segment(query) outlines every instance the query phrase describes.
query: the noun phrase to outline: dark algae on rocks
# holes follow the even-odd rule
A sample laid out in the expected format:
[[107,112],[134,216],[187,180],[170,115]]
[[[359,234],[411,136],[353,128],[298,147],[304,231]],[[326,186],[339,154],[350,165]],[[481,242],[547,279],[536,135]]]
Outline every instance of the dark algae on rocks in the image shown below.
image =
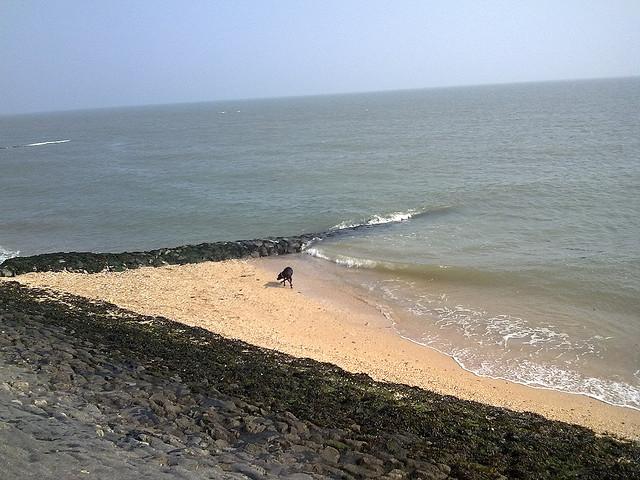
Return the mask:
[[120,271],[148,266],[153,267],[168,265],[179,265],[253,257],[260,257],[298,253],[312,242],[323,239],[369,229],[371,225],[358,225],[336,230],[330,230],[319,233],[310,233],[284,237],[268,237],[263,239],[226,241],[169,247],[146,251],[113,253],[73,252],[61,252],[9,258],[0,264],[0,277],[12,277],[29,272],[62,271],[85,273],[96,273],[104,271]]
[[[196,478],[224,478],[465,479],[640,479],[640,447],[638,443],[597,435],[585,428],[545,419],[539,415],[514,412],[398,384],[377,382],[362,374],[350,374],[333,365],[298,358],[221,337],[203,329],[190,327],[165,318],[140,315],[111,304],[20,285],[14,281],[0,282],[0,353],[9,373],[19,368],[24,380],[3,378],[0,400],[3,410],[28,405],[20,414],[77,423],[84,433],[88,424],[98,440],[111,446],[104,449],[103,461],[107,463],[115,451],[126,455],[130,466],[140,462],[140,473],[158,464],[157,478],[173,473]],[[34,428],[21,423],[18,416],[10,428]],[[76,457],[82,457],[82,445],[75,445]],[[5,397],[19,401],[4,405]]]
[[300,252],[304,245],[320,235],[326,236],[326,234],[306,234],[297,236],[208,243],[165,248],[139,252],[105,253],[79,252],[51,253],[22,257],[15,257],[5,260],[0,266],[0,277],[11,277],[29,272],[60,271],[95,273],[103,271],[119,271],[147,266],[179,265],[203,262],[287,254]]

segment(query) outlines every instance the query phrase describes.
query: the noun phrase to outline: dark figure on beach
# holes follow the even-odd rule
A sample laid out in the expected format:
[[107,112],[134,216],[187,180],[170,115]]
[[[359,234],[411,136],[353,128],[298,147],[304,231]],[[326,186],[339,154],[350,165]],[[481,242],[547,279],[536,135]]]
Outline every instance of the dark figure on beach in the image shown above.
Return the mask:
[[291,289],[292,287],[292,283],[293,269],[290,267],[286,267],[282,272],[278,274],[277,279],[278,280],[282,280],[282,284],[286,287],[286,281],[288,280],[290,284]]

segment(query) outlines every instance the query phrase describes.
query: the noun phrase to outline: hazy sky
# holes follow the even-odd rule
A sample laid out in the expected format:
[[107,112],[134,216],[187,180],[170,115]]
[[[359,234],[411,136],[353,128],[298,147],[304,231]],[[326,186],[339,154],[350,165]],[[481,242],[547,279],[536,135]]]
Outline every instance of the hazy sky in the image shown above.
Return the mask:
[[110,106],[430,87],[437,86],[640,75],[640,0],[603,0],[407,1],[401,0],[229,1],[0,0],[0,114]]

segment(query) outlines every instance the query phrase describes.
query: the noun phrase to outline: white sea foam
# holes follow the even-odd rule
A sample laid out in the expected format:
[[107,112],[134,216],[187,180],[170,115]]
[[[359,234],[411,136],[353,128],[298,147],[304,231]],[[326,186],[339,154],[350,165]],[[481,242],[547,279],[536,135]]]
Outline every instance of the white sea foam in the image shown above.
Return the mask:
[[19,251],[14,251],[8,250],[0,246],[0,263],[1,263],[10,258],[11,258],[15,257],[19,255]]
[[453,358],[463,369],[480,376],[505,380],[529,386],[588,396],[610,404],[640,410],[640,384],[635,379],[640,380],[640,370],[636,371],[631,379],[618,378],[614,375],[602,377],[581,371],[583,367],[604,354],[612,337],[597,335],[581,338],[555,325],[536,325],[522,318],[505,314],[490,314],[483,310],[463,305],[449,304],[447,298],[434,293],[410,294],[409,284],[402,280],[369,282],[365,285],[372,294],[378,292],[383,300],[414,316],[427,319],[420,323],[393,322],[396,332],[405,339],[434,349]]
[[396,212],[380,215],[374,215],[360,222],[344,221],[334,226],[329,230],[339,230],[359,227],[369,225],[376,225],[401,222],[408,220],[418,214],[424,213],[424,211],[416,210],[410,210],[406,212]]
[[319,249],[315,248],[307,248],[303,251],[311,256],[325,260],[330,261],[332,261],[332,259],[320,251]]
[[475,359],[475,355],[461,350],[453,354],[454,359],[464,368],[480,376],[498,379],[505,379],[513,382],[538,388],[550,389],[569,393],[585,395],[613,405],[622,406],[640,410],[640,387],[621,381],[584,376],[577,372],[554,365],[524,359],[520,359],[516,362],[510,362],[508,366],[489,361],[479,362]]
[[316,247],[304,249],[304,252],[311,256],[332,262],[350,268],[373,268],[379,264],[374,261],[366,259],[361,259],[342,255],[338,255],[336,258],[332,258]]
[[446,294],[437,298],[423,297],[410,304],[407,308],[414,316],[429,316],[434,319],[434,326],[441,330],[453,329],[465,337],[480,340],[485,344],[491,344],[505,348],[513,341],[517,341],[521,345],[526,345],[530,347],[572,351],[581,352],[597,353],[596,340],[607,340],[602,337],[598,339],[594,337],[580,341],[573,339],[567,332],[557,331],[553,325],[541,326],[536,326],[521,318],[506,314],[490,315],[486,311],[473,309],[462,305],[446,305]]
[[58,144],[70,142],[70,139],[64,139],[66,140],[61,140],[49,141],[34,143],[24,145],[24,147],[30,147],[47,145],[52,144]]
[[559,391],[571,394],[584,395],[612,405],[640,410],[640,387],[621,381],[584,376],[576,372],[553,365],[523,359],[519,359],[507,364],[486,359],[480,353],[468,348],[459,348],[443,345],[440,339],[428,337],[418,340],[405,334],[399,330],[397,322],[389,317],[398,335],[407,340],[420,345],[431,348],[454,359],[460,367],[478,376],[495,379],[508,381],[537,388]]
[[[589,372],[588,366],[605,355],[613,338],[601,335],[583,336],[559,324],[541,324],[516,315],[490,313],[480,308],[452,302],[445,293],[416,291],[412,282],[401,278],[385,278],[363,285],[373,294],[381,294],[381,298],[415,316],[429,319],[422,330],[407,331],[403,324],[393,323],[398,334],[412,341],[435,349],[452,357],[462,368],[480,376],[506,380],[529,386],[588,396],[610,404],[640,410],[640,384],[634,379],[640,379],[640,369],[630,378],[618,377],[614,374],[603,376]],[[312,256],[351,268],[382,268],[386,270],[396,270],[397,264],[347,256],[313,245],[305,251]]]
[[337,264],[345,266],[349,268],[373,268],[377,266],[377,262],[370,260],[366,259],[362,259],[340,255],[334,260]]

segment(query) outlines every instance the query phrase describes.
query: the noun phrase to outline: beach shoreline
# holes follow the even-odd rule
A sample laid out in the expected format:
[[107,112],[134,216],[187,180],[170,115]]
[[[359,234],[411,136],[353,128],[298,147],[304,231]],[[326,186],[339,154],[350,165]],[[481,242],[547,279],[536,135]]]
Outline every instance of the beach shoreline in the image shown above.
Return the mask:
[[[405,384],[464,399],[514,410],[539,413],[548,418],[585,426],[599,433],[607,433],[630,439],[638,439],[640,435],[640,411],[614,406],[585,396],[531,387],[503,380],[480,377],[461,368],[451,357],[396,335],[390,320],[372,302],[350,289],[328,269],[315,267],[307,258],[289,254],[286,259],[278,257],[205,263],[93,274],[43,272],[22,275],[13,279],[29,286],[50,288],[112,303],[140,314],[159,315],[193,326],[205,328],[228,338],[239,339],[254,345],[333,364],[353,373],[366,373],[376,380]],[[276,274],[285,264],[294,266],[294,289],[281,287],[275,280]]]
[[294,356],[231,339],[160,316],[142,315],[109,303],[42,288],[28,287],[14,281],[0,281],[0,417],[0,451],[5,462],[4,471],[12,478],[149,478],[188,478],[321,480],[326,479],[443,480],[464,478],[469,480],[540,479],[574,478],[576,471],[585,479],[640,479],[639,443],[598,435],[587,428],[549,420],[537,414],[516,412],[400,384],[374,381],[369,375],[350,373],[332,364]]

